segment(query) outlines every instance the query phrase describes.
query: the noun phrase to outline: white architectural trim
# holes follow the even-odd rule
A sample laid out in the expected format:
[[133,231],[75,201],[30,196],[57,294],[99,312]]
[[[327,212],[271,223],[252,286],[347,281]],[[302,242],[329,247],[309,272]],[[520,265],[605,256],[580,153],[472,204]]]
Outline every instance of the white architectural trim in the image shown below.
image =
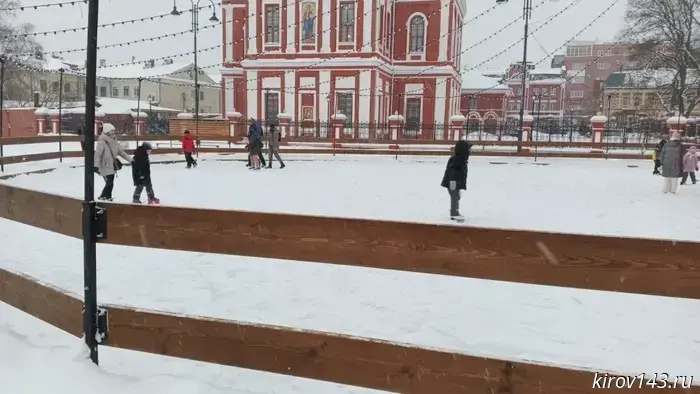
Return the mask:
[[244,70],[241,68],[233,68],[223,67],[218,69],[219,73],[223,76],[239,76],[243,74]]
[[233,47],[234,49],[233,40],[233,32],[234,28],[233,17],[233,5],[226,5],[222,8],[226,16],[226,22],[223,27],[225,34],[225,40],[224,44],[226,55],[226,60],[233,60]]
[[422,96],[424,92],[424,84],[420,83],[408,83],[410,84],[405,84],[404,89],[404,95],[420,95]]
[[[368,122],[372,120],[369,117],[370,112],[371,100],[370,93],[372,85],[371,76],[371,72],[367,72],[365,73],[360,73],[358,77],[359,79],[359,90],[358,94],[360,95],[359,106],[359,118],[361,122]],[[371,3],[369,0],[364,3]],[[376,93],[374,96],[376,97]]]
[[446,123],[445,115],[446,105],[449,101],[449,98],[447,98],[447,87],[445,78],[436,78],[436,84],[434,104],[434,120],[437,122],[442,119],[442,123]]
[[257,71],[247,71],[246,80],[246,87],[247,91],[246,95],[247,99],[247,118],[257,118],[258,110],[257,103],[258,93],[257,85],[258,79],[257,75],[258,75]]
[[262,81],[262,88],[265,89],[271,89],[280,90],[281,88],[281,79],[278,77],[264,77]]
[[477,119],[480,121],[482,120],[481,116],[478,112],[474,111],[470,111],[468,114],[467,118],[468,120],[473,119]]
[[299,27],[295,19],[295,12],[296,8],[287,4],[287,26],[286,49],[286,53],[295,53],[295,43],[296,31],[295,28]]
[[[427,48],[427,40],[428,24],[428,20],[425,14],[421,12],[415,12],[409,16],[406,22],[406,45],[405,52],[407,61],[425,61]],[[424,22],[423,41],[423,52],[410,52],[411,36],[411,30],[410,25],[412,20],[418,16],[422,17]],[[412,60],[411,57],[416,55],[420,55],[420,59],[416,60]]]
[[[327,59],[315,58],[310,58],[306,59],[286,59],[282,62],[265,59],[246,59],[241,62],[241,67],[245,69],[260,69],[281,71],[285,70],[302,68],[323,70],[322,69],[341,67],[350,68],[379,68],[384,72],[388,74],[392,73],[392,66],[381,60],[376,58],[366,59],[358,59],[336,58]],[[458,84],[462,84],[458,72],[453,66],[445,66],[431,67],[403,65],[394,65],[393,70],[394,75],[414,75],[420,73],[426,76],[448,76],[453,78]],[[227,67],[220,70],[225,74],[231,73]],[[372,70],[363,70],[360,72],[368,72]]]
[[[335,77],[335,90],[345,90],[349,89],[354,90],[356,83],[356,76],[351,76],[347,77]],[[369,74],[369,72],[361,72],[360,75]]]
[[362,12],[363,14],[363,40],[362,45],[361,52],[372,52],[372,47],[374,42],[375,42],[372,38],[373,25],[372,20],[373,22],[378,11],[372,8],[372,1],[368,0],[363,2],[363,8]]
[[290,114],[296,114],[295,100],[296,84],[296,71],[287,71],[284,75],[284,85],[285,89],[283,93],[285,96],[285,108],[282,108],[282,112]]
[[322,16],[321,14],[322,25],[323,29],[322,30],[323,41],[320,50],[321,53],[330,53],[331,31],[330,27],[331,23],[332,8],[334,5],[333,3],[324,1],[324,8]]
[[225,84],[224,82],[225,87],[224,94],[224,99],[225,103],[224,104],[225,112],[233,112],[235,109],[235,105],[234,82],[232,78],[224,78]]
[[454,26],[452,27],[451,31],[447,32],[450,27],[450,14],[452,9],[451,4],[452,0],[441,0],[440,17],[440,33],[438,41],[438,61],[447,61],[447,44],[450,34],[453,38],[453,47],[456,40],[456,35],[462,31]]
[[[248,34],[247,51],[248,55],[253,55],[257,54],[257,37],[258,33],[257,18],[258,13],[256,0],[248,3],[249,9],[248,15],[246,17],[248,24]],[[252,18],[251,15],[256,15]]]
[[347,45],[351,44],[356,45],[357,35],[357,22],[359,17],[357,8],[357,2],[353,0],[355,21],[353,24],[353,38],[352,42],[344,42],[340,41],[340,35],[341,27],[340,23],[341,17],[341,13],[340,6],[341,0],[335,0],[334,4],[330,6],[332,7],[337,4],[338,11],[336,14],[336,32],[337,30],[336,39],[336,45]]
[[327,70],[323,70],[318,72],[318,84],[319,92],[318,96],[319,114],[320,121],[325,121],[329,119],[329,105],[326,99],[330,94],[330,90],[331,86],[330,82],[331,78],[331,72]]
[[484,114],[484,120],[491,119],[499,120],[499,118],[498,114],[493,111],[488,111],[488,112]]

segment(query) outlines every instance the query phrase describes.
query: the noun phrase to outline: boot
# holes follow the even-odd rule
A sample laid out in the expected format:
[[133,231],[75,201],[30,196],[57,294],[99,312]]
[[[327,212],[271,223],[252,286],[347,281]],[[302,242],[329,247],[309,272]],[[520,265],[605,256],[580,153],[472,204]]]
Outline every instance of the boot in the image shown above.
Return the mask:
[[160,200],[159,199],[154,197],[155,198],[149,199],[148,204],[151,205],[158,205],[160,204]]

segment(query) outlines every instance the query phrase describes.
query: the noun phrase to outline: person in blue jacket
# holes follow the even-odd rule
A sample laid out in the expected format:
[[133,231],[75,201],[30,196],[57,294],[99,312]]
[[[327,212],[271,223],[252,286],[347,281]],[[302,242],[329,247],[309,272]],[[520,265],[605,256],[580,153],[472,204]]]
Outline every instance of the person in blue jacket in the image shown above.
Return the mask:
[[441,186],[447,188],[450,198],[450,215],[451,219],[459,222],[463,222],[464,218],[459,211],[459,202],[461,198],[461,191],[466,190],[466,186],[468,170],[468,163],[470,152],[472,145],[464,141],[458,141],[455,145],[453,155],[449,158],[441,184]]
[[252,154],[256,154],[260,161],[261,166],[265,167],[266,163],[262,152],[263,144],[263,133],[262,126],[252,118],[250,118],[249,121],[248,137],[249,143],[249,151],[250,153],[248,158],[247,167],[251,167],[251,162],[250,157]]

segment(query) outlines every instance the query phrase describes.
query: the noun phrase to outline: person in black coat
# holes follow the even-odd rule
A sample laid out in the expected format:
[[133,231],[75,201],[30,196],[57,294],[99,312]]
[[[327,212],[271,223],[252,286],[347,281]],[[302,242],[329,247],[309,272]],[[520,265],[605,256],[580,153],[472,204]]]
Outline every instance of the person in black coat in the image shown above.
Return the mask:
[[458,141],[455,145],[453,154],[448,161],[442,181],[441,186],[447,188],[450,198],[450,215],[452,220],[463,222],[464,218],[459,212],[459,203],[461,196],[461,191],[466,189],[466,185],[468,170],[468,163],[470,152],[472,145],[464,141]]
[[667,142],[666,139],[662,139],[656,146],[654,150],[654,167],[653,174],[656,175],[660,175],[660,171],[658,170],[662,167],[661,158],[661,153],[663,149],[663,148]]
[[143,190],[145,187],[148,198],[148,204],[159,204],[160,200],[155,197],[152,185],[151,176],[149,154],[152,149],[150,142],[143,142],[136,150],[133,157],[132,168],[132,173],[135,189],[133,196],[133,203],[137,204],[141,203],[140,198]]

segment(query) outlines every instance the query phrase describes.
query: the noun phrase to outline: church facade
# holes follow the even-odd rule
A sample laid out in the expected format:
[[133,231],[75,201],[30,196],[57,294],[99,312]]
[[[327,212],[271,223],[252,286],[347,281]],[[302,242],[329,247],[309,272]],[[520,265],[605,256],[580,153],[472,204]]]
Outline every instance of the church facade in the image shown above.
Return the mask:
[[404,116],[406,128],[414,127],[419,134],[421,125],[447,125],[451,116],[459,113],[461,84],[460,76],[462,24],[465,11],[465,0],[310,0],[292,1],[268,0],[224,0],[222,7],[223,23],[222,114],[239,113],[246,118],[273,120],[282,112],[294,122],[328,122],[334,114],[344,114],[347,124],[385,123],[391,114]]

